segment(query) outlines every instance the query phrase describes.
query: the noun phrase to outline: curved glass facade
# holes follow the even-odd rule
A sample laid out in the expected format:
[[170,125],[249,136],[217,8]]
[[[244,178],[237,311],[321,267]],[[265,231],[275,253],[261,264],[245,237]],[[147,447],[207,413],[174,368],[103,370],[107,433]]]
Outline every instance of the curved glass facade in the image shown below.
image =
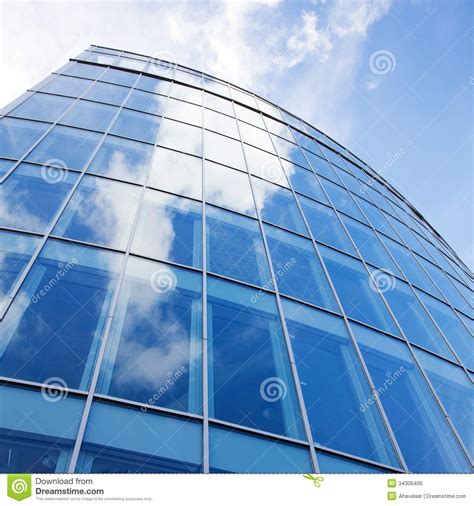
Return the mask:
[[356,156],[310,125],[256,95],[202,73],[145,56],[93,46],[2,110],[0,121],[0,471],[5,472],[157,473],[162,472],[242,472],[246,473],[371,472],[467,473],[471,470],[474,453],[472,431],[472,379],[474,372],[472,301],[472,275],[449,246],[402,196]]

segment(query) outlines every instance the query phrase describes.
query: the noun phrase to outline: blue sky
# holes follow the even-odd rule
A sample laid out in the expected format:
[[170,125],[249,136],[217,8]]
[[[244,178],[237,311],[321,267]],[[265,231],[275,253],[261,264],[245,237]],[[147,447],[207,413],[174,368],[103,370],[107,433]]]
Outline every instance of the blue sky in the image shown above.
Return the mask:
[[[399,189],[446,239],[469,266],[473,268],[473,110],[474,76],[472,52],[474,37],[473,19],[474,2],[466,0],[360,0],[226,2],[213,1],[100,2],[0,2],[0,73],[9,79],[0,83],[0,106],[8,102],[91,43],[122,48],[151,55],[173,58],[180,63],[206,71],[253,90],[308,120],[356,153]],[[28,28],[18,37],[18,25]]]

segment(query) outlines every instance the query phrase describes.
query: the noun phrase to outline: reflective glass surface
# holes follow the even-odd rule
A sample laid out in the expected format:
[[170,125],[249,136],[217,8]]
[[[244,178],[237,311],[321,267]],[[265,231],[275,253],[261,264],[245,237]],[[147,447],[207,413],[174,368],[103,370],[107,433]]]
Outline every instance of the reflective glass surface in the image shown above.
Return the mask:
[[246,171],[246,167],[242,147],[239,141],[205,130],[204,132],[205,154],[206,159],[241,170]]
[[112,106],[84,100],[78,100],[61,120],[60,123],[71,126],[105,132],[113,119],[118,109]]
[[20,158],[45,133],[49,125],[43,123],[33,122],[10,118],[2,118],[0,121],[0,156],[15,158]]
[[161,146],[173,149],[198,156],[202,156],[202,130],[199,128],[172,120],[168,119],[164,119],[160,132],[158,143]]
[[10,111],[9,116],[13,116],[21,118],[30,119],[41,121],[55,122],[73,102],[73,101],[67,98],[40,93],[35,93],[11,112]]
[[119,114],[114,123],[110,131],[112,133],[117,135],[151,143],[155,143],[161,120],[160,117],[131,110],[123,109]]

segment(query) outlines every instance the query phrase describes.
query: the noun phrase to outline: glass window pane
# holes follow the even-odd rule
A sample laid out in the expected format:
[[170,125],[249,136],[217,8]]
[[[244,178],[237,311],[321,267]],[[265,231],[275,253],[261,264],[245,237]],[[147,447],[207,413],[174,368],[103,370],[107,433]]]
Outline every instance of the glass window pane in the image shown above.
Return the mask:
[[351,197],[350,193],[341,187],[326,180],[321,179],[321,183],[328,194],[333,204],[336,209],[357,219],[360,221],[364,222],[366,221],[360,211],[355,204]]
[[52,165],[64,168],[70,168],[82,170],[90,158],[101,138],[101,134],[84,130],[60,126],[55,126],[33,151],[27,157],[29,160],[48,165]]
[[375,229],[381,232],[390,237],[397,239],[397,235],[386,219],[383,212],[371,204],[370,204],[364,199],[358,197],[354,197],[358,205],[359,205],[369,221]]
[[73,97],[77,97],[81,95],[93,82],[89,80],[65,76],[57,76],[50,81],[41,88],[41,91],[54,94],[63,95]]
[[0,414],[0,473],[66,473],[72,449],[78,430],[84,406],[84,400],[72,396],[66,397],[60,392],[61,397],[57,396],[50,398],[42,392],[29,389],[2,385],[0,392],[0,403],[2,407]]
[[163,80],[151,77],[142,75],[136,85],[136,88],[142,90],[158,94],[164,95],[168,95],[171,85],[170,81]]
[[404,343],[398,340],[381,335],[374,331],[358,325],[353,325],[355,335],[368,368],[377,390],[382,392],[379,396],[410,472],[418,473],[456,473],[469,472],[469,466],[444,417],[436,404],[435,400]]
[[113,136],[107,136],[88,168],[87,172],[127,181],[143,184],[145,181],[153,149],[150,145]]
[[82,180],[62,214],[53,231],[54,235],[103,245],[118,249],[125,250],[130,234],[139,196],[139,188],[127,184],[86,175]]
[[301,205],[302,209],[315,240],[329,245],[351,254],[356,255],[355,250],[352,245],[347,234],[341,224],[333,209],[305,197],[299,195],[298,199]]
[[361,254],[364,260],[378,267],[386,270],[390,273],[402,277],[402,276],[399,270],[372,229],[366,226],[361,223],[346,216],[342,216],[343,221],[353,240]]
[[205,75],[203,85],[205,89],[224,96],[230,99],[230,92],[227,83],[219,81],[213,78],[211,78]]
[[337,311],[338,309],[327,280],[311,241],[276,228],[265,225],[265,232],[278,287],[280,292],[315,305]]
[[121,86],[117,86],[110,84],[106,83],[96,82],[86,93],[83,97],[87,99],[110,104],[115,105],[121,105],[123,102],[129,91],[129,89]]
[[416,355],[427,375],[437,395],[439,396],[444,407],[460,435],[464,443],[471,455],[474,455],[474,439],[472,431],[474,424],[474,401],[472,393],[472,384],[463,369],[415,348]]
[[24,154],[44,133],[50,125],[34,122],[9,118],[0,118],[0,156],[11,158],[21,158]]
[[202,129],[168,119],[164,119],[160,132],[158,144],[162,146],[198,156],[202,156]]
[[45,232],[49,224],[64,201],[78,177],[77,173],[71,172],[56,168],[43,168],[22,162],[0,187],[0,225],[7,227],[29,230],[35,232]]
[[356,473],[361,474],[388,473],[389,471],[340,456],[331,455],[321,452],[317,452],[317,458],[321,473],[352,474]]
[[287,140],[294,142],[294,137],[292,133],[287,125],[268,117],[264,116],[264,121],[270,133],[274,134]]
[[61,124],[104,132],[106,131],[118,109],[117,107],[83,100],[78,100],[68,113],[61,120]]
[[221,114],[210,109],[204,109],[204,120],[205,128],[209,129],[227,136],[239,139],[239,134],[236,122],[234,118]]
[[256,175],[273,183],[288,187],[288,182],[284,171],[283,171],[282,166],[277,156],[271,154],[248,145],[244,145],[247,165],[251,174]]
[[313,173],[298,166],[290,163],[283,160],[282,162],[289,179],[295,191],[301,193],[319,201],[320,202],[328,204],[328,201],[317,179]]
[[306,168],[310,170],[311,168],[308,163],[301,150],[296,144],[287,141],[273,135],[271,136],[277,152],[280,157],[285,159],[291,162]]
[[266,431],[301,439],[303,436],[302,425],[283,333],[274,296],[266,293],[259,293],[254,289],[208,277],[208,333],[209,375],[209,417],[215,418]]
[[0,231],[0,311],[14,285],[21,275],[32,256],[40,241],[39,237],[7,231]]
[[253,284],[261,286],[267,285],[271,278],[259,226],[257,221],[231,212],[207,206],[206,215],[207,243],[207,269],[212,272]]
[[178,99],[193,103],[197,105],[202,105],[202,91],[197,89],[186,86],[181,85],[177,83],[173,83],[170,94],[170,96]]
[[0,325],[0,375],[42,383],[51,378],[60,378],[68,387],[87,390],[98,346],[106,324],[110,304],[122,259],[120,255],[91,248],[50,240],[43,249]]
[[163,148],[156,148],[152,164],[150,178],[148,184],[153,187],[188,197],[201,200],[202,198],[202,159],[187,155]]
[[[261,116],[258,112],[252,110],[239,104],[235,104],[235,108],[236,116],[239,119],[263,129],[265,128],[265,126]],[[251,107],[256,107],[254,103]],[[231,92],[234,93],[234,90]]]
[[396,327],[377,290],[379,283],[386,283],[389,287],[395,279],[383,272],[375,282],[373,277],[369,277],[362,263],[353,258],[325,247],[321,246],[320,250],[329,273],[345,312],[350,317],[370,325],[398,335]]
[[243,142],[253,145],[257,147],[273,154],[275,150],[269,135],[267,131],[239,121],[239,128],[241,136]]
[[125,105],[127,108],[136,109],[140,111],[158,115],[163,115],[166,108],[167,98],[168,97],[134,89],[131,93]]
[[55,122],[67,108],[71,105],[73,101],[67,98],[39,93],[35,93],[28,98],[7,115],[23,118],[32,119],[43,121]]
[[210,426],[210,472],[215,473],[312,473],[312,466],[308,449],[287,443],[274,441],[253,435],[243,433],[238,431]]
[[100,393],[185,412],[201,413],[202,376],[201,367],[202,333],[202,303],[201,294],[202,280],[200,274],[141,259],[130,257],[127,266],[105,354],[98,386]]
[[0,178],[3,177],[15,166],[16,162],[14,161],[0,159]]
[[408,340],[422,347],[432,351],[452,360],[456,360],[441,335],[416,297],[409,285],[401,281],[397,280],[388,289],[384,291],[384,295],[391,308],[394,315]]
[[63,69],[61,73],[72,76],[92,79],[96,79],[104,71],[103,67],[75,62],[69,62],[72,64],[64,70]]
[[110,131],[111,133],[151,143],[155,143],[161,120],[160,117],[130,110],[123,109],[116,119]]
[[334,169],[326,160],[320,157],[315,155],[309,151],[303,150],[311,165],[314,171],[319,175],[333,182],[340,184],[339,180],[335,174]]
[[308,233],[293,196],[290,191],[273,184],[253,177],[252,183],[255,194],[255,199],[262,219],[304,235]]
[[195,473],[200,472],[202,457],[202,426],[198,423],[179,418],[103,403],[95,402],[92,408],[84,439],[84,443],[78,464],[77,472],[82,473]]
[[239,141],[225,137],[206,130],[204,131],[205,153],[205,158],[243,171],[247,171],[245,162],[241,143]]
[[134,84],[137,79],[137,74],[129,72],[112,69],[108,69],[103,76],[99,80],[111,83],[126,86],[130,86],[130,87]]
[[172,98],[170,98],[168,102],[166,107],[166,111],[165,115],[170,118],[188,123],[202,128],[202,107],[198,106]]
[[349,335],[341,318],[283,299],[283,307],[302,390],[315,443],[323,446],[394,466],[399,464],[388,435]]
[[234,110],[231,101],[218,97],[209,93],[204,92],[204,106],[215,110],[233,117],[234,115]]
[[147,190],[137,226],[132,251],[143,256],[174,262],[199,268],[202,266],[202,221],[201,217],[202,205],[194,201],[152,190]]

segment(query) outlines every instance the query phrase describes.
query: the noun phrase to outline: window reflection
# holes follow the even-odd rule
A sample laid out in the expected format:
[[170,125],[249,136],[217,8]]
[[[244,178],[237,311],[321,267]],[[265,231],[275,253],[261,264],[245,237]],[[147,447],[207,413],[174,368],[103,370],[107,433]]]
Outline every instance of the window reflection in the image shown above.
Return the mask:
[[84,100],[79,100],[74,105],[61,120],[62,124],[68,125],[80,128],[88,129],[105,132],[119,108],[112,106]]
[[70,96],[71,97],[77,97],[81,95],[93,82],[89,80],[59,75],[61,76],[56,76],[42,87],[40,91],[54,94]]
[[130,89],[120,86],[116,86],[112,84],[104,83],[100,82],[96,82],[86,93],[83,97],[87,99],[110,104],[115,105],[121,105],[128,93]]
[[233,138],[239,139],[239,134],[236,122],[234,118],[221,114],[210,109],[204,109],[204,123],[206,128]]
[[21,158],[25,153],[44,133],[50,125],[5,117],[0,120],[0,156],[11,158]]
[[33,119],[43,121],[55,122],[67,108],[71,105],[73,101],[67,98],[40,93],[35,93],[28,98],[7,115],[22,118]]
[[127,100],[125,106],[132,109],[136,109],[143,112],[159,115],[163,115],[166,108],[167,98],[168,97],[134,89]]
[[240,142],[206,130],[204,131],[205,153],[205,158],[246,172],[246,167],[241,143]]
[[158,143],[161,146],[173,149],[198,156],[202,156],[202,129],[169,119],[164,119],[160,132]]
[[201,413],[201,337],[202,329],[201,274],[136,258],[130,256],[109,339],[98,388],[99,392],[144,403],[192,413]]
[[160,117],[126,109],[123,109],[115,120],[110,132],[122,136],[151,143],[154,144],[157,136],[161,121]]
[[287,187],[289,186],[284,172],[282,166],[278,157],[261,150],[248,145],[244,145],[246,157],[247,165],[251,174],[255,175],[272,182]]

